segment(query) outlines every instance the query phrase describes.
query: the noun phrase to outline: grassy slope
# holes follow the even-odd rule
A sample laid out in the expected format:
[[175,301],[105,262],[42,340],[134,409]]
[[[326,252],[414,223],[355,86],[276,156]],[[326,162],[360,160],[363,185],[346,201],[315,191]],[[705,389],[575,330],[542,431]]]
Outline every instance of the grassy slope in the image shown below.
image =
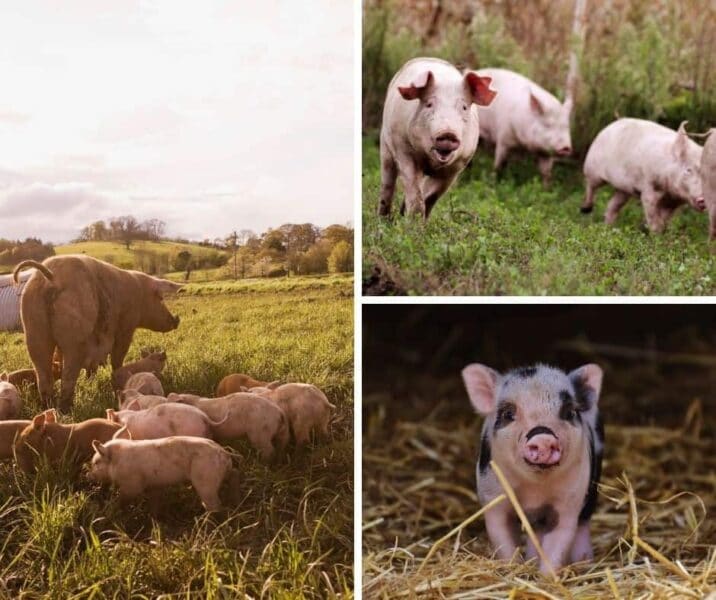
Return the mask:
[[[0,597],[19,597],[21,590],[36,595],[88,597],[93,589],[97,597],[156,597],[159,593],[200,594],[196,597],[223,598],[242,596],[281,598],[351,596],[352,584],[353,459],[352,420],[353,411],[352,286],[348,278],[341,285],[293,290],[267,289],[271,293],[183,294],[171,301],[171,309],[183,318],[179,329],[166,335],[139,330],[126,360],[136,359],[142,346],[162,346],[170,357],[162,379],[166,391],[181,390],[210,395],[219,379],[228,372],[246,372],[260,378],[315,382],[339,408],[331,440],[276,465],[263,465],[246,443],[236,443],[242,456],[240,497],[230,510],[208,519],[191,489],[180,485],[167,492],[161,517],[152,521],[143,502],[125,508],[119,505],[115,492],[80,479],[68,480],[64,472],[46,468],[34,479],[15,472],[9,464],[0,465]],[[102,369],[93,380],[80,379],[73,416],[74,421],[101,415],[113,404],[108,369]],[[30,366],[22,335],[0,333],[0,366],[13,369]],[[37,395],[25,389],[27,417],[37,411]]]
[[84,253],[97,258],[112,257],[114,263],[134,261],[132,251],[141,250],[155,252],[159,254],[174,254],[186,249],[197,257],[214,252],[214,248],[208,248],[195,244],[184,244],[168,241],[155,242],[145,241],[133,242],[128,251],[123,243],[108,242],[78,242],[55,247],[56,254],[79,254]]
[[[639,202],[631,201],[623,210],[615,227],[604,225],[603,216],[611,191],[605,187],[600,191],[594,213],[584,216],[578,211],[584,194],[580,169],[560,164],[555,171],[555,180],[548,190],[543,189],[533,159],[512,161],[499,181],[492,173],[490,156],[481,147],[471,169],[462,175],[458,185],[440,199],[427,224],[397,217],[391,223],[375,216],[380,182],[378,149],[374,137],[365,137],[363,145],[363,218],[364,278],[377,263],[409,294],[521,295],[710,295],[716,291],[716,263],[707,246],[707,218],[692,210],[679,211],[663,236],[645,234],[641,228],[643,216]],[[401,205],[401,191],[394,201],[394,212]]]

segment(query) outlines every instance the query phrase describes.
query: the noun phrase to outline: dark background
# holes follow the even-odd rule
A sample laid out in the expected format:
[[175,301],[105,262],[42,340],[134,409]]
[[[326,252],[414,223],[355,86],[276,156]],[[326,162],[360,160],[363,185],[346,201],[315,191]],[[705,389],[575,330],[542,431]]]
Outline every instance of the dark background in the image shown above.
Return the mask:
[[704,434],[712,437],[716,411],[716,307],[705,305],[603,305],[364,305],[363,310],[363,391],[365,427],[369,426],[372,415],[379,410],[382,422],[387,424],[395,420],[417,420],[428,416],[449,419],[461,416],[473,418],[460,375],[461,369],[470,362],[481,362],[501,372],[517,366],[544,362],[568,371],[588,362],[597,362],[605,371],[600,405],[605,422],[629,425],[659,425],[676,428],[682,424],[688,407],[696,398],[701,400],[705,421]]

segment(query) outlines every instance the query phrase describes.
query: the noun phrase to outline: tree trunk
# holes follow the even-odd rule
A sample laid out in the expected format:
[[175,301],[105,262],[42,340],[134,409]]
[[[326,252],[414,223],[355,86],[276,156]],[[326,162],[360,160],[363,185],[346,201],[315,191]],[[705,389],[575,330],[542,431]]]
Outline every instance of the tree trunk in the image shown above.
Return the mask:
[[576,89],[579,76],[579,68],[578,57],[584,45],[585,31],[585,16],[587,0],[575,0],[572,33],[572,38],[570,42],[570,47],[569,66],[565,90],[565,101],[571,99],[572,109],[576,96]]

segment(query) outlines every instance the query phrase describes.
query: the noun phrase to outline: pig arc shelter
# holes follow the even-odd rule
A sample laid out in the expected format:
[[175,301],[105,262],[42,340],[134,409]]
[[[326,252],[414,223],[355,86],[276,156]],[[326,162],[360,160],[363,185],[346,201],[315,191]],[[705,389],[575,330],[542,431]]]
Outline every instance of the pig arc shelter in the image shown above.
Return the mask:
[[20,314],[20,296],[23,288],[27,281],[34,272],[34,269],[21,273],[19,277],[19,285],[15,286],[12,275],[0,275],[0,331],[18,331],[22,329]]

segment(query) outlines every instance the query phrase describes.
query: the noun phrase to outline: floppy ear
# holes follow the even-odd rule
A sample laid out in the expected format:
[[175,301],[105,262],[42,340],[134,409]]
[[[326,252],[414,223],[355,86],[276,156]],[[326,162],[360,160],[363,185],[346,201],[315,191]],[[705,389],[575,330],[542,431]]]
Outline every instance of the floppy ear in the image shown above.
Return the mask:
[[493,78],[487,77],[480,77],[477,73],[470,71],[464,76],[465,83],[470,91],[474,103],[481,106],[489,106],[491,103],[498,93],[488,87]]
[[538,98],[534,94],[533,92],[530,92],[530,107],[536,114],[540,115],[544,115],[544,108]]
[[412,100],[423,97],[434,80],[432,72],[428,70],[417,76],[408,86],[402,87],[398,87],[398,91],[405,100]]
[[182,288],[184,284],[178,283],[164,279],[156,278],[152,278],[151,286],[159,295],[172,294],[178,292]]
[[32,423],[32,427],[41,432],[43,432],[45,428],[46,420],[46,416],[44,413],[40,413],[33,418]]
[[135,398],[129,402],[125,408],[126,410],[137,411],[141,410],[141,405],[137,398]]
[[686,162],[688,157],[688,153],[689,139],[685,127],[688,121],[683,121],[680,125],[677,131],[677,137],[672,148],[673,155],[681,162]]
[[56,409],[52,408],[43,412],[44,416],[45,414],[45,419],[46,423],[53,423],[57,422],[57,413]]
[[92,445],[93,449],[102,456],[104,457],[108,457],[109,453],[108,449],[98,440],[93,440]]
[[583,366],[570,372],[568,376],[574,386],[577,396],[578,407],[580,411],[587,411],[597,404],[601,390],[603,375],[602,368],[595,364],[591,363]]
[[574,102],[572,96],[568,95],[563,104],[563,110],[568,114],[566,115],[571,115],[572,111],[574,107]]
[[462,377],[472,405],[481,415],[486,415],[494,411],[496,401],[495,394],[499,373],[484,365],[475,363],[467,366],[462,370]]
[[264,386],[271,390],[273,390],[281,386],[281,380],[277,380],[266,384],[268,385]]

